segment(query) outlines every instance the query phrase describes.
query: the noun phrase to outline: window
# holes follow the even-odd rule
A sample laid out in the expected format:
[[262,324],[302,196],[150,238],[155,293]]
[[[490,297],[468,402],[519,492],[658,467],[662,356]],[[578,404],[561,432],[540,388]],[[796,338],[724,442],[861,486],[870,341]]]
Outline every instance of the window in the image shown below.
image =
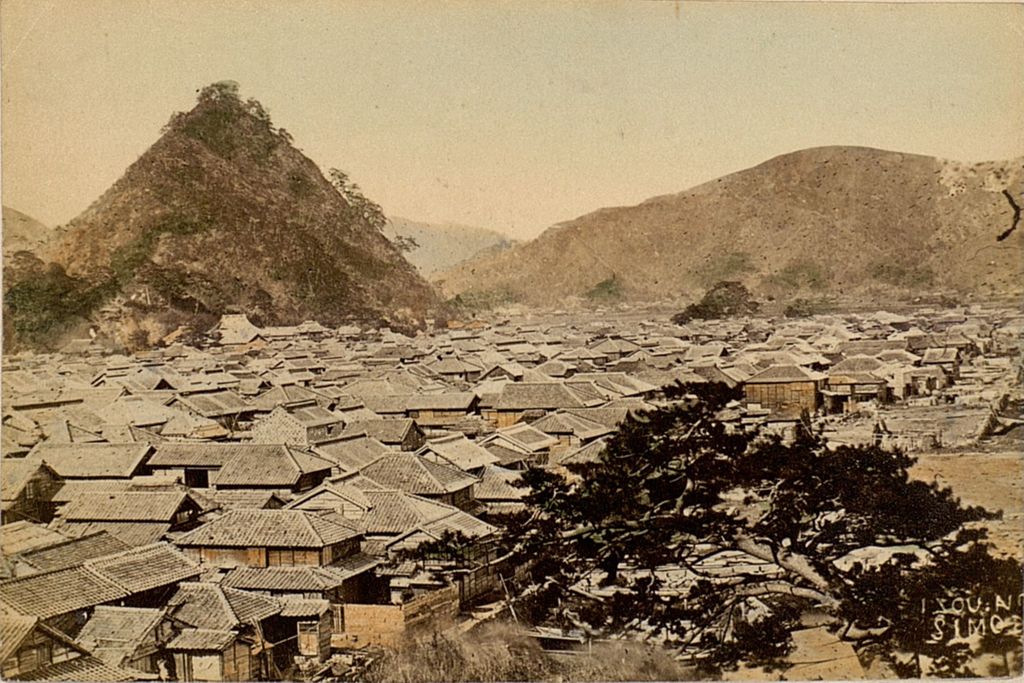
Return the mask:
[[185,485],[192,488],[209,488],[209,471],[202,469],[185,469]]

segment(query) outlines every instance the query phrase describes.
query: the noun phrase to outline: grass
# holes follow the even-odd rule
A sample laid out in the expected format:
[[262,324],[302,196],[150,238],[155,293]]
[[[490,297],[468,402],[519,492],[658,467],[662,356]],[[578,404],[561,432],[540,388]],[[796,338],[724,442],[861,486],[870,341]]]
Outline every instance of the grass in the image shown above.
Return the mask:
[[886,284],[915,288],[934,284],[935,278],[935,273],[929,266],[917,263],[906,264],[890,261],[879,261],[872,264],[869,268],[869,273],[871,277]]
[[624,291],[621,283],[615,275],[598,283],[584,294],[585,297],[593,301],[615,301],[620,299],[624,296]]
[[695,274],[698,280],[704,287],[708,287],[721,280],[738,279],[745,274],[756,270],[748,252],[730,252],[722,254],[714,254],[697,269]]
[[694,672],[673,660],[666,651],[639,642],[605,643],[595,644],[588,651],[573,655],[552,656],[546,652],[518,626],[501,621],[484,625],[469,633],[456,635],[437,634],[388,650],[372,664],[365,677],[368,683],[419,683],[477,681],[660,681],[693,680]]
[[766,284],[782,290],[791,291],[798,290],[805,287],[811,290],[818,290],[826,286],[829,276],[826,268],[816,262],[809,260],[798,260],[789,263],[782,269],[766,278]]

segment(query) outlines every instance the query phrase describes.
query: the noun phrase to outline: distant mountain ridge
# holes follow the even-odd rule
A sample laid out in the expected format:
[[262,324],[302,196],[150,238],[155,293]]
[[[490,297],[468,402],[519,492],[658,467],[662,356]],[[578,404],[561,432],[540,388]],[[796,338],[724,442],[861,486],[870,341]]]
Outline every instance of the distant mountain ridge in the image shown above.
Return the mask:
[[197,105],[189,112],[174,114],[160,138],[101,197],[63,229],[59,238],[45,248],[35,272],[5,285],[5,339],[26,345],[53,345],[56,339],[88,325],[138,347],[148,345],[183,324],[208,323],[224,312],[243,312],[260,325],[293,324],[309,318],[331,325],[353,320],[390,321],[398,325],[417,326],[437,302],[435,292],[379,230],[368,199],[343,195],[293,144],[286,130],[273,127],[268,114],[256,100],[242,101],[232,81],[203,88]]
[[1011,224],[1012,209],[1001,191],[1007,189],[1019,198],[1024,186],[1024,159],[971,164],[861,147],[822,147],[784,155],[676,194],[654,197],[636,206],[601,209],[551,228],[536,239],[499,254],[478,257],[434,277],[446,296],[474,296],[491,301],[557,305],[572,297],[606,300],[654,299],[699,293],[718,280],[740,280],[760,294],[783,297],[809,292],[846,294],[871,288],[910,291],[948,289],[970,292],[1012,293],[1021,290],[1022,242],[1020,231],[999,243],[995,238]]
[[411,237],[419,246],[405,253],[406,258],[426,277],[450,268],[487,250],[500,251],[513,246],[516,242],[505,235],[490,229],[454,224],[436,224],[421,222],[399,217],[391,217],[383,230],[385,236],[393,240],[398,236]]
[[5,260],[12,258],[15,253],[21,251],[35,252],[41,247],[53,236],[54,230],[35,219],[11,207],[2,206],[3,256]]

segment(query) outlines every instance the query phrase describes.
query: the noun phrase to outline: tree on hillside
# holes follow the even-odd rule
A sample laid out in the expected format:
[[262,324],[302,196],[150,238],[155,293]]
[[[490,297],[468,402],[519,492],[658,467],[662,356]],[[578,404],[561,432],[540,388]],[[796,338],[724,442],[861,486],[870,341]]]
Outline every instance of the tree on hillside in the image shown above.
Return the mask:
[[371,200],[365,197],[357,184],[351,181],[347,173],[333,167],[329,172],[329,178],[332,185],[335,189],[345,200],[359,218],[375,229],[382,230],[386,224],[387,220],[380,206]]
[[[533,512],[509,519],[508,537],[521,539],[516,551],[532,564],[530,585],[521,591],[517,611],[545,622],[588,629],[597,634],[632,633],[666,638],[675,648],[715,669],[739,663],[777,665],[790,649],[790,636],[811,613],[860,652],[883,656],[901,676],[970,674],[972,648],[988,648],[1004,654],[1009,669],[1019,665],[1021,563],[993,555],[982,530],[964,528],[968,522],[990,518],[991,512],[962,506],[947,489],[908,478],[912,457],[876,447],[841,447],[831,450],[804,424],[792,441],[727,428],[716,416],[735,393],[719,384],[680,387],[678,394],[691,396],[688,404],[664,408],[627,419],[597,462],[569,466],[578,477],[572,484],[554,471],[532,470],[523,475]],[[977,623],[956,625],[956,618],[984,616],[986,642],[958,642],[957,636],[979,628]],[[963,603],[982,607],[981,612],[962,615],[943,612],[944,607]],[[600,585],[603,598],[580,597]]]
[[420,248],[420,246],[416,239],[412,236],[396,235],[391,241],[398,251],[402,253],[407,253]]
[[738,281],[720,281],[705,293],[700,302],[688,306],[681,312],[672,317],[672,322],[676,324],[684,324],[694,319],[714,319],[756,313],[760,307],[746,287]]

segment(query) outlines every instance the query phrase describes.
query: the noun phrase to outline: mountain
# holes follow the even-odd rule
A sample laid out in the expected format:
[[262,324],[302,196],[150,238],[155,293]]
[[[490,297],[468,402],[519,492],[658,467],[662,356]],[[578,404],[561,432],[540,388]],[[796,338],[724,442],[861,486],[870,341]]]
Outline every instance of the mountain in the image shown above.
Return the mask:
[[757,294],[784,297],[814,292],[849,296],[858,292],[888,293],[945,290],[984,293],[1012,293],[1021,291],[1022,227],[1000,242],[995,238],[1011,225],[1013,210],[1002,191],[1006,188],[1019,198],[1024,187],[1024,158],[1004,162],[960,163],[923,156],[856,147],[823,147],[790,153],[677,194],[652,198],[636,206],[602,209],[550,228],[534,240],[504,252],[469,261],[433,278],[447,296],[496,303],[560,304],[574,296],[604,301],[694,296],[719,280],[739,280]]
[[514,241],[500,233],[489,229],[452,224],[435,224],[419,222],[393,216],[388,222],[383,231],[388,238],[393,240],[397,237],[405,237],[412,238],[418,246],[406,252],[406,258],[426,277],[450,268],[487,250],[499,251],[514,246]]
[[416,326],[436,302],[435,292],[380,231],[384,221],[379,209],[338,171],[329,182],[313,162],[294,147],[286,130],[274,128],[266,111],[254,100],[242,101],[233,82],[222,82],[203,89],[193,110],[173,115],[160,137],[96,202],[62,229],[60,238],[45,248],[42,258],[51,262],[9,286],[5,296],[5,337],[29,345],[52,345],[61,334],[80,334],[86,325],[100,328],[132,346],[145,346],[182,325],[206,325],[223,312],[242,312],[261,325],[294,324],[310,318],[332,326],[347,321],[390,321],[397,325]]
[[53,234],[53,230],[28,215],[7,206],[2,206],[3,256],[5,261],[12,258],[15,253],[21,251],[35,252],[47,242]]

